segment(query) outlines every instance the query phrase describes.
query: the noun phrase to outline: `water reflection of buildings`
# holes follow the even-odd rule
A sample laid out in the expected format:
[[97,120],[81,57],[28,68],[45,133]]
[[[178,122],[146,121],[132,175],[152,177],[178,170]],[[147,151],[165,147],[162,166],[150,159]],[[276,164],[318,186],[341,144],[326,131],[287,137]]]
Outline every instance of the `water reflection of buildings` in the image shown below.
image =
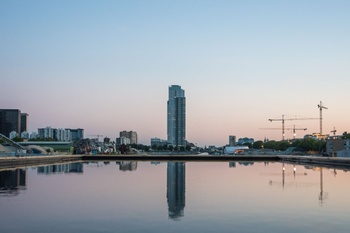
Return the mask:
[[185,199],[185,162],[167,162],[167,194],[168,210],[169,218],[174,219],[178,219],[184,215]]
[[119,163],[119,170],[124,171],[136,171],[137,169],[137,162],[133,161],[120,161],[122,162],[117,162],[118,165]]
[[[286,172],[286,167],[284,163],[282,163],[282,172],[280,173],[268,173],[268,175],[281,176],[281,182],[277,182],[272,180],[269,180],[269,184],[272,185],[281,185],[283,190],[287,184],[289,186],[297,186],[297,184],[301,182],[300,181],[298,182],[296,180],[296,176],[305,176],[308,174],[305,172],[297,173],[296,171],[296,167],[294,164],[293,167],[292,172]],[[290,181],[286,184],[286,176],[293,176],[293,181]],[[290,167],[289,165],[288,167]]]
[[[270,185],[280,185],[281,183],[283,190],[287,184],[289,186],[294,186],[296,187],[301,184],[303,184],[303,183],[299,181],[297,183],[296,177],[299,176],[307,176],[306,172],[297,173],[296,170],[297,170],[295,165],[293,165],[293,167],[292,172],[286,172],[286,167],[284,163],[282,163],[282,172],[281,174],[277,173],[270,173],[267,175],[281,175],[282,181],[280,182],[275,182],[271,180],[269,182]],[[318,196],[319,204],[321,207],[323,205],[323,201],[327,199],[328,199],[328,192],[324,192],[323,179],[323,169],[322,167],[304,166],[304,168],[309,170],[318,171],[320,172],[320,191]],[[292,182],[286,183],[286,176],[293,176],[293,178],[294,182]],[[333,173],[335,177],[337,173],[336,169],[333,169]],[[304,185],[311,185],[314,183],[310,183],[306,182],[308,183],[304,183]]]
[[19,194],[20,190],[25,190],[26,188],[26,172],[28,172],[24,169],[18,169],[14,170],[2,171],[0,173],[0,196],[15,196]]
[[47,175],[61,173],[83,173],[83,164],[81,163],[72,163],[68,164],[60,164],[47,166],[39,167],[37,169],[38,174],[45,174]]
[[[254,162],[251,162],[246,161],[242,162],[238,162],[239,165],[243,166],[247,166],[254,165]],[[235,168],[236,166],[236,162],[229,162],[229,167],[231,168]]]

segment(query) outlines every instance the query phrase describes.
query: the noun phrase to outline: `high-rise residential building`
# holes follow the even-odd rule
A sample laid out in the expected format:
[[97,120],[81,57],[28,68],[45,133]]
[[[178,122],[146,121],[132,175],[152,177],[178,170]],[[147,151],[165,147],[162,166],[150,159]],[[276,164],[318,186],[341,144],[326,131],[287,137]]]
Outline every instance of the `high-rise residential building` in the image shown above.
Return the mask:
[[234,136],[230,135],[229,138],[229,146],[236,146],[236,136]]
[[0,133],[6,136],[7,137],[9,137],[11,132],[14,131],[18,133],[18,136],[21,132],[21,111],[17,109],[0,109]]
[[28,114],[26,113],[21,113],[21,124],[20,122],[21,126],[21,130],[20,128],[21,133],[23,132],[27,132],[28,130]]
[[69,129],[64,129],[60,128],[62,129],[55,129],[54,132],[54,138],[58,141],[72,141],[72,135]]
[[84,138],[84,129],[79,128],[75,129],[66,128],[66,130],[69,130],[71,134],[71,140],[75,142],[76,141],[78,141]]
[[116,138],[116,145],[123,145],[121,144],[127,145],[131,144],[130,141],[130,139],[126,137],[122,136],[123,137]]
[[168,143],[177,146],[186,146],[186,104],[185,91],[178,85],[173,85],[169,87],[169,95],[167,103],[167,137]]
[[39,138],[44,139],[45,139],[49,138],[54,139],[54,130],[56,129],[49,127],[45,127],[47,128],[38,128],[38,134]]
[[[38,131],[38,138],[44,139],[48,139],[49,138],[54,139],[58,141],[78,141],[81,139],[83,139],[83,134],[84,130],[82,129],[71,129],[55,128],[47,127],[45,128],[39,128]],[[32,139],[32,135],[30,136]],[[33,136],[34,138],[35,136],[35,135]]]
[[130,144],[138,144],[138,140],[137,133],[134,131],[121,131],[120,134],[120,138],[124,138],[123,137],[130,139]]

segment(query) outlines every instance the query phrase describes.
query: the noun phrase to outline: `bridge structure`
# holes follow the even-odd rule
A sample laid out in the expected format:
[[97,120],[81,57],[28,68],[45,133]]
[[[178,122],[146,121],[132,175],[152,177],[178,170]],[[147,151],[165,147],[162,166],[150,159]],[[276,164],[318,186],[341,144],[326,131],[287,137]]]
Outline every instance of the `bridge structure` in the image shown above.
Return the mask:
[[15,142],[9,138],[4,135],[0,133],[0,141],[2,141],[4,142],[2,143],[10,146],[16,149],[16,150],[21,152],[22,153],[26,152],[26,148],[18,143],[16,142]]

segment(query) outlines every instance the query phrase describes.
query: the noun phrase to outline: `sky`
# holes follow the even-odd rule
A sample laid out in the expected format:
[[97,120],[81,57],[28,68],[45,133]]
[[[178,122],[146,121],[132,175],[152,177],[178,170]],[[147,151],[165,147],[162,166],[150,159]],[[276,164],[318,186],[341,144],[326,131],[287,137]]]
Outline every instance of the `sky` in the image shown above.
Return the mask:
[[[168,90],[169,85],[179,85],[185,90],[186,102],[186,139],[199,146],[215,145],[220,146],[228,144],[229,135],[234,135],[238,138],[247,137],[257,139],[281,140],[281,130],[267,130],[263,128],[281,128],[281,121],[268,122],[268,119],[293,118],[319,118],[319,110],[317,106],[321,101],[328,109],[323,110],[323,133],[328,133],[335,128],[339,134],[350,130],[350,109],[346,106],[349,99],[350,73],[350,1],[274,0],[265,1],[203,0],[165,1],[125,0],[56,0],[0,0],[0,108],[18,109],[29,114],[29,132],[48,126],[56,128],[83,128],[85,136],[102,135],[115,140],[123,130],[138,132],[139,143],[149,145],[152,137],[166,139],[166,126]],[[320,120],[286,120],[285,128],[307,128],[307,131],[297,131],[297,137],[320,132]],[[286,130],[286,138],[293,138],[292,130]]]

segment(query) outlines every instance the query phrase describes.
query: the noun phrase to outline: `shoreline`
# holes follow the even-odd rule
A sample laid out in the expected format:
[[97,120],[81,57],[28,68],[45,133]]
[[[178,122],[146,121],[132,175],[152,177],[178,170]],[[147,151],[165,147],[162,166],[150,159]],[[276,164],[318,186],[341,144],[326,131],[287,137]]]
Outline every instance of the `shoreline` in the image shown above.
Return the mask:
[[277,162],[294,164],[299,165],[334,168],[350,170],[350,158],[327,157],[315,156],[305,156],[283,155],[236,155],[212,156],[204,155],[206,156],[192,155],[150,155],[144,154],[122,155],[61,155],[39,156],[6,157],[0,157],[0,171],[3,170],[22,168],[37,166],[41,166],[57,164],[77,162],[116,161],[158,161],[163,162],[167,161],[180,162],[237,162],[243,161],[258,162]]

